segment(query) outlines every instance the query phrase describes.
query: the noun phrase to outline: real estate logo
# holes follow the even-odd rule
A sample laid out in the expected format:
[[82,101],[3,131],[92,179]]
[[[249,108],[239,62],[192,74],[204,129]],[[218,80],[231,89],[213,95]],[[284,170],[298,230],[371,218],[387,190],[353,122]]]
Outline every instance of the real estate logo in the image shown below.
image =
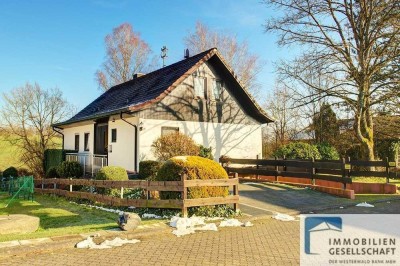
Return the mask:
[[307,217],[305,220],[305,233],[304,237],[305,247],[305,253],[308,254],[312,254],[316,255],[320,253],[312,253],[311,248],[311,235],[313,232],[332,231],[341,232],[342,230],[342,221],[341,217]]
[[398,227],[400,223],[400,215],[374,214],[354,214],[332,215],[301,215],[300,223],[301,227],[300,234],[300,261],[301,265],[400,265],[400,231]]

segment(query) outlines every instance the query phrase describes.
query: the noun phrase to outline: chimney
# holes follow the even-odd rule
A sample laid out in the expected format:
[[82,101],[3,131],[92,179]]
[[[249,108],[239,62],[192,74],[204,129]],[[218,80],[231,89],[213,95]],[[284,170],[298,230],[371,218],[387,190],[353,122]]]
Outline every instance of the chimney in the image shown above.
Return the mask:
[[140,77],[146,75],[143,73],[136,73],[134,74],[133,75],[133,79],[136,79]]
[[184,58],[187,59],[189,58],[189,51],[190,50],[186,49],[184,51]]

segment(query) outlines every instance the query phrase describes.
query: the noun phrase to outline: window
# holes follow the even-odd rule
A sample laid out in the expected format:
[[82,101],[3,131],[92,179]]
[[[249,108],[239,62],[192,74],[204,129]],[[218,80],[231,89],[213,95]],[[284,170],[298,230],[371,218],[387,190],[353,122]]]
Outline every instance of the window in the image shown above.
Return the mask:
[[117,129],[112,129],[111,132],[111,142],[115,143],[117,140]]
[[222,81],[217,79],[215,79],[214,81],[213,92],[215,101],[216,100],[220,100],[222,97]]
[[162,127],[161,130],[161,135],[163,136],[174,133],[179,132],[179,127]]
[[91,133],[85,133],[84,136],[84,151],[89,151],[89,134]]
[[75,134],[75,151],[79,152],[79,134]]
[[205,98],[205,91],[206,85],[205,87],[206,81],[205,83],[206,79],[205,77],[200,77],[196,76],[195,78],[194,76],[194,86],[195,96],[202,98]]

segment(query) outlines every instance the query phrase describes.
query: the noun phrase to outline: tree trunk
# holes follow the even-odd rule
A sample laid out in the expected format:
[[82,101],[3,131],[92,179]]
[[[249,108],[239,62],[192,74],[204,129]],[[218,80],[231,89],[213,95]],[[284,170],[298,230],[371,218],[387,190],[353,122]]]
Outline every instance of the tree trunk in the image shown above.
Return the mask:
[[372,116],[370,110],[370,98],[363,93],[369,91],[368,85],[364,85],[363,92],[359,95],[358,99],[359,103],[359,108],[356,113],[355,116],[354,126],[357,139],[359,140],[361,144],[362,158],[371,161],[375,160],[374,151],[373,126],[373,121]]

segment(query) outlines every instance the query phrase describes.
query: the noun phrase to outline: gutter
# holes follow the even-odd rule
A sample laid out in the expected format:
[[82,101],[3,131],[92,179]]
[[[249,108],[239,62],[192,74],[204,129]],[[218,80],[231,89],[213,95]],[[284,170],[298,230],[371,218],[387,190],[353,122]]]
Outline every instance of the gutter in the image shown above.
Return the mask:
[[123,118],[123,112],[120,112],[120,119],[130,125],[134,127],[135,133],[135,138],[134,136],[135,141],[134,162],[134,170],[137,175],[137,161],[138,145],[138,130],[137,125],[131,123]]

